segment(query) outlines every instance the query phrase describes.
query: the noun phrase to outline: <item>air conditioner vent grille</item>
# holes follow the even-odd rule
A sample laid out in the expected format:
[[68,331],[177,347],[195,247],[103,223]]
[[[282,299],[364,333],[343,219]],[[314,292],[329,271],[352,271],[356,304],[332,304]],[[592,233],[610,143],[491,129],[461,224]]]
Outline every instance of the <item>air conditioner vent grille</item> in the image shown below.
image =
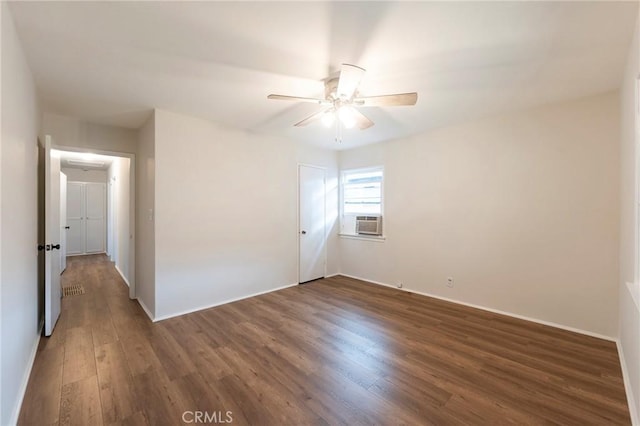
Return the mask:
[[382,235],[382,216],[356,216],[356,233],[366,235]]

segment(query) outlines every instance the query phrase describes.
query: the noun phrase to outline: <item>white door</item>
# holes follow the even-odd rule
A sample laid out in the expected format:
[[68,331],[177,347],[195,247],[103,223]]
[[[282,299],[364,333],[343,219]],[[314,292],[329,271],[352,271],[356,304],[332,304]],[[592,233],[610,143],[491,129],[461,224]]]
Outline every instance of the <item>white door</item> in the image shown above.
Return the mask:
[[70,228],[67,235],[68,241],[68,250],[67,254],[71,255],[97,253],[105,252],[106,232],[106,189],[104,183],[75,182],[69,182],[67,186],[67,223]]
[[51,149],[51,137],[47,135],[45,139],[45,293],[45,336],[51,335],[61,311],[60,262],[60,163],[59,153]]
[[106,235],[105,228],[105,207],[106,195],[105,184],[101,183],[85,183],[85,192],[86,202],[85,206],[86,216],[85,224],[86,228],[86,238],[85,253],[101,253],[105,251],[105,239]]
[[67,231],[67,255],[83,254],[85,250],[84,243],[84,184],[76,182],[69,182],[67,186],[67,225],[69,228]]
[[326,256],[325,243],[325,170],[317,167],[300,165],[299,170],[299,282],[302,283],[324,277]]
[[61,263],[60,270],[61,274],[66,268],[66,257],[67,247],[66,236],[68,227],[67,224],[67,212],[66,214],[67,206],[67,175],[61,172],[60,175],[60,223],[61,234],[60,243],[61,247],[60,252],[60,257]]

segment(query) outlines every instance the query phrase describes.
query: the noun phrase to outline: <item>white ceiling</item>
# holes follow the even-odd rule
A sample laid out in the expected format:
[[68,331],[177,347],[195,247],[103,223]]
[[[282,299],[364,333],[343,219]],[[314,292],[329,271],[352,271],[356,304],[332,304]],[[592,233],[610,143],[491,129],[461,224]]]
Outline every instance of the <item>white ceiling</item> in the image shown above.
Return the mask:
[[301,140],[336,149],[332,130],[318,125],[295,129],[291,125],[317,110],[317,105],[266,100],[269,93],[322,97],[323,79],[347,62],[368,69],[360,90],[364,96],[417,90],[419,97],[416,107],[368,108],[364,112],[377,124],[368,130],[347,130],[340,149],[396,138],[486,115],[611,91],[619,86],[637,12],[638,2],[260,2],[13,2],[11,10],[46,111],[80,117],[92,122],[137,128],[154,107],[206,118],[234,127]]

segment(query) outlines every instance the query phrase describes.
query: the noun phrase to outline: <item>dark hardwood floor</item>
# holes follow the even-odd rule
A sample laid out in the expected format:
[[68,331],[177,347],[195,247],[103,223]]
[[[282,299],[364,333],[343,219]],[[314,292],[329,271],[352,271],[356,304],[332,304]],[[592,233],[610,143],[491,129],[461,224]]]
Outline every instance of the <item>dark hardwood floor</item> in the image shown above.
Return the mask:
[[494,425],[499,424],[631,424],[615,343],[346,278],[330,278],[152,324],[138,304],[128,299],[128,289],[105,256],[70,257],[62,285],[83,284],[87,293],[63,299],[62,314],[52,337],[41,340],[20,416],[19,425],[78,424],[176,425],[201,420],[259,425],[458,424]]

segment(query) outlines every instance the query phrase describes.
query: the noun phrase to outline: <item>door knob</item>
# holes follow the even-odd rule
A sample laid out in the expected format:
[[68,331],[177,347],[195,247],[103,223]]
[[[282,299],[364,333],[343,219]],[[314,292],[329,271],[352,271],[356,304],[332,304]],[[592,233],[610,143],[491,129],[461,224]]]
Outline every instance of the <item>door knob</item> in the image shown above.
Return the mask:
[[59,250],[61,248],[60,244],[58,244],[50,246],[52,247],[52,250],[57,249]]
[[305,229],[304,231],[303,229],[301,232],[302,235],[305,235],[306,233]]
[[45,250],[45,246],[43,245],[38,245],[37,247],[38,251],[42,251]]
[[65,226],[64,229],[70,229],[70,226]]

